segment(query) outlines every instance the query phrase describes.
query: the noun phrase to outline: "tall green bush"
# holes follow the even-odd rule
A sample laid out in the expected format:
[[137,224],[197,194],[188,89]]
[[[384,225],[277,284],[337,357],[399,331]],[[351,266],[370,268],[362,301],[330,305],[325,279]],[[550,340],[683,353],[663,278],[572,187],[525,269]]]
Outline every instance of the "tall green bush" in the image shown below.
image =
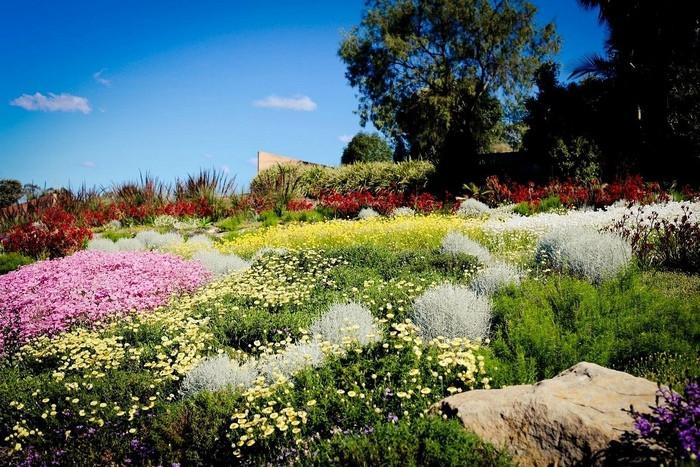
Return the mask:
[[294,186],[295,195],[313,197],[325,191],[347,192],[365,190],[374,192],[385,189],[407,192],[421,192],[429,188],[435,174],[435,168],[431,163],[424,161],[408,161],[399,163],[385,162],[363,162],[337,167],[302,166],[296,165],[278,165],[262,171],[252,180],[250,188],[251,194],[266,197],[273,197],[277,195],[284,195],[288,186]]

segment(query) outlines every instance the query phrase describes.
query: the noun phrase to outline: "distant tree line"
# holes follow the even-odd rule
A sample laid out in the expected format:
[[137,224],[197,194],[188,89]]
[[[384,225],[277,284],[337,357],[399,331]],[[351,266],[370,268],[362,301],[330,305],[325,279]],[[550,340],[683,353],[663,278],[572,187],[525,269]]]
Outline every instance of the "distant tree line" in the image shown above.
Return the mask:
[[[390,143],[393,160],[417,159],[434,161],[446,185],[456,185],[468,179],[481,154],[491,152],[497,146],[521,150],[529,163],[538,167],[544,177],[615,178],[632,172],[657,178],[697,181],[700,175],[700,2],[671,1],[665,4],[640,0],[578,0],[583,8],[598,9],[599,19],[609,32],[604,56],[585,57],[566,83],[560,82],[559,69],[553,59],[559,43],[553,23],[538,27],[535,21],[536,8],[527,0],[369,0],[361,23],[348,33],[338,49],[350,84],[359,90],[359,114],[362,126],[371,122]],[[358,135],[345,150],[342,163],[388,157],[386,148],[379,149],[378,135]]]

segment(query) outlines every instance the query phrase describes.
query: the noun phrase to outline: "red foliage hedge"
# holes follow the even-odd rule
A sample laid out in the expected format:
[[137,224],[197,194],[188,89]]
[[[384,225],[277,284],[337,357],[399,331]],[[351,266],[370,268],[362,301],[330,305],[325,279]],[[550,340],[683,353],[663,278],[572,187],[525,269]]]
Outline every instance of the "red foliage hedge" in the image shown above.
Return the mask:
[[53,258],[64,256],[79,250],[93,235],[89,228],[77,224],[76,218],[59,207],[50,207],[42,212],[38,221],[18,225],[10,229],[2,239],[3,248],[8,251],[18,252],[31,257],[38,258],[46,257]]
[[328,192],[321,195],[319,201],[319,205],[332,210],[338,217],[355,217],[362,208],[370,208],[382,214],[388,214],[394,209],[405,206],[411,207],[419,212],[426,213],[442,209],[443,203],[430,193],[413,194],[409,195],[388,191],[380,191],[375,194],[368,191],[356,191],[342,194],[337,192]]

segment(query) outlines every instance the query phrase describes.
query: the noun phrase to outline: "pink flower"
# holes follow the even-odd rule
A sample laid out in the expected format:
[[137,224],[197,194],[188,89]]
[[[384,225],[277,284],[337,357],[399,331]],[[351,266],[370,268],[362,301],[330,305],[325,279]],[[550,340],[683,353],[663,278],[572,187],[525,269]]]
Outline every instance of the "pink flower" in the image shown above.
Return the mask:
[[197,262],[184,260],[173,255],[147,252],[127,252],[111,253],[95,251],[82,251],[66,258],[37,262],[0,277],[0,354],[7,345],[24,343],[32,338],[42,335],[53,335],[67,330],[77,325],[91,325],[96,322],[134,312],[145,312],[166,304],[173,295],[191,292],[209,280],[211,275]]

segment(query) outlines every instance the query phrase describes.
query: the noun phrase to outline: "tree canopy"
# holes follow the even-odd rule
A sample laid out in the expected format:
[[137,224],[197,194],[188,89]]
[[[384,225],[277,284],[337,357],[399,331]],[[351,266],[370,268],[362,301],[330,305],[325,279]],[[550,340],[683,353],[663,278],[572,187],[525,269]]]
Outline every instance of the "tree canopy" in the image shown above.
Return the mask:
[[489,147],[503,114],[503,103],[514,100],[530,91],[533,75],[545,58],[557,48],[557,41],[552,23],[540,28],[535,25],[535,7],[527,1],[455,0],[370,0],[361,23],[350,31],[341,43],[339,54],[347,66],[346,77],[359,92],[359,116],[363,125],[369,121],[395,143],[398,158],[428,159],[443,165],[458,166]]
[[383,137],[377,134],[370,134],[359,131],[351,140],[345,148],[340,159],[342,164],[352,164],[358,162],[374,162],[391,161],[393,153],[391,148]]

